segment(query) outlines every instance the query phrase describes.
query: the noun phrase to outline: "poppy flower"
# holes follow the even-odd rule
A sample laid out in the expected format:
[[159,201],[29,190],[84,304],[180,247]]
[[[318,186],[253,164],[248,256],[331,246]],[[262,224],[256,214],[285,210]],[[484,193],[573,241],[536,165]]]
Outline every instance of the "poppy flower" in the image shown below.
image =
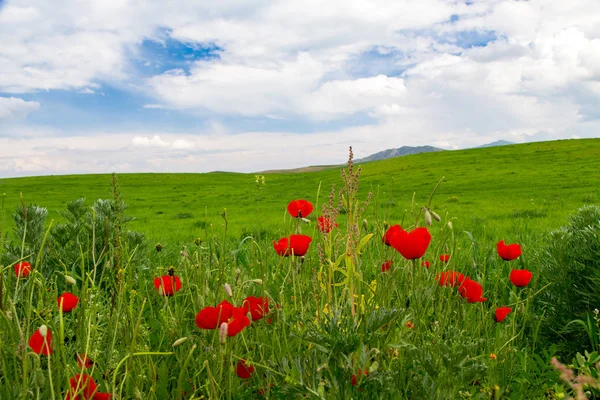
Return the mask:
[[249,296],[244,299],[242,303],[246,313],[250,312],[253,321],[262,319],[265,315],[269,313],[269,305],[267,297],[259,297]]
[[95,393],[97,389],[97,386],[92,377],[86,374],[79,374],[74,377],[70,378],[69,383],[70,387],[66,399],[69,400],[86,400],[95,399]]
[[240,359],[237,364],[236,367],[236,374],[242,379],[248,379],[253,375],[255,370],[254,366],[247,364],[246,360],[244,359]]
[[224,300],[215,307],[206,307],[199,312],[196,316],[195,321],[197,326],[201,329],[215,329],[219,326],[224,322],[226,322],[231,318],[234,306],[226,300]]
[[381,269],[382,272],[387,272],[391,267],[393,263],[393,260],[387,260],[382,264]]
[[431,236],[427,229],[423,227],[419,227],[409,232],[402,230],[390,237],[390,245],[396,250],[405,258],[410,260],[422,257],[426,251],[431,241]]
[[430,261],[425,260],[422,262],[422,266],[426,266],[424,267],[429,268],[431,264]]
[[232,316],[227,322],[228,329],[227,330],[227,336],[231,337],[235,336],[251,323],[244,308],[245,307],[234,307],[232,311]]
[[287,205],[287,210],[290,215],[295,218],[304,218],[311,214],[313,210],[313,204],[306,200],[293,200]]
[[332,229],[334,227],[338,228],[338,224],[334,222],[332,225],[330,218],[323,216],[319,216],[317,219],[317,224],[319,231],[325,234],[329,233]]
[[441,256],[439,257],[442,262],[447,263],[449,261],[450,257],[450,255],[448,254],[441,254],[443,255],[439,255]]
[[357,374],[353,374],[351,378],[351,383],[353,386],[357,386],[358,382],[358,378],[364,374],[365,376],[368,375],[368,370],[366,369],[363,370],[358,370]]
[[111,398],[111,393],[95,393],[93,397],[93,400],[110,400]]
[[506,261],[510,261],[516,259],[523,253],[519,244],[514,244],[506,245],[502,239],[497,245],[497,250],[498,254],[502,259]]
[[67,292],[65,292],[57,298],[58,309],[62,308],[62,312],[67,313],[65,312],[70,312],[77,306],[79,298],[71,293]]
[[482,297],[483,289],[481,285],[477,282],[472,280],[467,276],[462,283],[459,288],[459,292],[463,298],[467,299],[469,303],[483,302],[488,299]]
[[394,226],[390,226],[383,236],[382,239],[385,245],[391,246],[391,241],[390,243],[391,238],[399,233],[403,230],[400,225],[392,225]]
[[510,281],[516,286],[519,287],[523,287],[527,286],[530,282],[533,276],[531,272],[525,269],[521,270],[512,270],[509,277]]
[[80,369],[87,368],[85,369],[90,368],[94,365],[94,361],[90,359],[87,355],[88,354],[78,354],[77,357],[78,365]]
[[451,286],[455,287],[460,285],[464,281],[465,277],[462,273],[455,271],[446,271],[436,275],[436,279],[437,279],[440,286]]
[[512,312],[512,308],[508,307],[497,307],[495,311],[494,320],[499,323],[504,321],[508,315]]
[[51,341],[52,337],[50,329],[46,325],[42,325],[39,329],[34,332],[30,338],[28,344],[31,349],[37,354],[41,354],[46,356],[51,355],[53,351],[51,345]]
[[166,275],[154,278],[154,285],[157,289],[159,294],[163,296],[173,296],[176,292],[180,290],[182,285],[179,277],[175,275],[171,276],[172,275]]
[[308,235],[302,235],[294,234],[287,238],[282,238],[277,242],[273,241],[274,248],[278,255],[283,256],[295,255],[296,256],[304,256],[308,250],[308,248],[312,240]]
[[15,273],[18,278],[24,278],[28,276],[30,272],[31,268],[31,266],[29,262],[24,261],[14,265]]

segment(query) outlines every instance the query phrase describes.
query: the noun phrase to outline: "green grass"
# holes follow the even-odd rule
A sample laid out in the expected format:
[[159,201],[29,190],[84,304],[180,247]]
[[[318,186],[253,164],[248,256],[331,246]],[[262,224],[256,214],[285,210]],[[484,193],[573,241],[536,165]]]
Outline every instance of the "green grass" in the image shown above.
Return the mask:
[[[367,211],[365,218],[398,222],[410,211],[413,193],[417,205],[424,205],[438,180],[444,175],[445,179],[435,196],[432,208],[442,215],[447,214],[456,218],[455,227],[477,233],[506,234],[525,231],[539,233],[560,226],[568,215],[583,205],[600,202],[600,139],[543,142],[479,149],[422,154],[363,164],[359,194],[364,198],[368,190],[374,193],[376,201]],[[281,228],[286,204],[290,199],[305,198],[319,204],[325,203],[332,184],[341,185],[338,168],[319,172],[266,175],[266,185],[259,188],[252,174],[224,173],[189,174],[118,174],[118,181],[130,215],[136,218],[129,228],[146,233],[151,240],[175,244],[190,243],[197,237],[203,237],[212,224],[212,231],[222,232],[224,224],[220,214],[226,207],[231,233],[239,238],[252,233],[274,239],[282,233]],[[90,204],[98,198],[110,198],[110,175],[75,175],[4,179],[0,180],[0,193],[6,193],[5,203],[10,210],[20,204],[19,194],[23,193],[25,202],[41,205],[50,211],[50,218],[60,218],[56,211],[63,209],[67,201],[85,196]]]
[[[266,398],[313,399],[536,399],[561,398],[567,387],[548,363],[557,352],[554,340],[541,337],[538,330],[545,311],[535,301],[552,289],[552,278],[543,274],[547,231],[565,225],[568,215],[600,198],[600,139],[550,142],[419,155],[363,164],[358,194],[348,190],[350,178],[342,181],[338,171],[266,175],[266,186],[256,186],[253,174],[119,174],[120,192],[136,220],[125,227],[146,233],[152,241],[143,243],[121,231],[124,214],[107,208],[72,207],[70,220],[57,212],[82,195],[90,206],[99,197],[113,199],[110,175],[0,179],[0,191],[9,210],[17,209],[21,192],[26,202],[49,208],[55,230],[41,223],[45,212],[32,206],[18,213],[14,233],[0,239],[0,399],[65,398],[71,377],[85,371],[76,365],[76,354],[87,353],[96,364],[88,371],[102,392],[112,393],[115,399],[234,399],[257,398],[262,390]],[[265,296],[271,305],[268,317],[257,321],[221,344],[218,330],[199,329],[194,322],[198,311],[227,299],[239,307],[247,296]],[[433,263],[429,269],[421,267],[421,260],[409,261],[379,239],[387,224],[424,225],[417,215],[442,175],[444,180],[430,205],[443,219],[428,228],[433,238],[424,257]],[[326,203],[331,184],[345,190],[345,213],[338,215],[339,228],[326,235],[286,214],[285,207],[291,199],[306,198],[319,206]],[[455,288],[438,286],[436,275],[445,270],[459,271],[481,284],[486,302],[468,303]],[[301,230],[313,239],[306,257],[278,257],[270,241]],[[28,346],[28,339],[43,323],[52,331],[52,357],[36,355]],[[165,275],[171,265],[183,286],[173,297],[161,297],[152,283],[155,277]],[[507,263],[497,256],[495,246],[500,239],[523,245],[523,256]],[[81,298],[73,313],[63,314],[56,307],[56,297],[67,290]],[[534,278],[526,288],[513,287],[508,277],[512,269],[530,269]],[[256,370],[249,380],[239,379],[234,368],[241,357],[248,360]],[[22,280],[16,277],[12,266],[22,257],[33,263],[31,274]],[[491,319],[497,306],[510,306],[514,310],[502,324]],[[382,274],[381,262],[393,259],[392,269]],[[375,194],[363,213],[361,209],[369,191]],[[452,255],[447,265],[438,259],[443,252]],[[153,246],[157,241],[166,246],[158,253]],[[232,298],[226,294],[225,282],[232,286]],[[66,275],[76,280],[74,285],[67,284]],[[308,216],[313,222],[320,212]]]

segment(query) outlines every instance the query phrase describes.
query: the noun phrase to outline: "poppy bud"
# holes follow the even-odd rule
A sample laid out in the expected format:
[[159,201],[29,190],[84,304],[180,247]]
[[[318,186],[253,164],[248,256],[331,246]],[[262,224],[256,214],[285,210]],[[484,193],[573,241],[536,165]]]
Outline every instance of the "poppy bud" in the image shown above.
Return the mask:
[[39,329],[39,332],[44,339],[47,336],[48,330],[47,326],[45,325],[41,325]]
[[232,296],[232,290],[229,284],[227,283],[224,284],[225,290],[227,294],[231,299]]
[[434,219],[438,222],[442,221],[441,220],[440,216],[436,213],[433,211],[429,209],[429,211],[431,214],[433,218]]
[[447,224],[449,228],[449,229],[453,229],[453,226],[451,221],[448,221],[448,224]]
[[172,347],[176,347],[182,344],[188,340],[190,338],[188,337],[184,337],[177,339],[172,345]]
[[368,223],[367,219],[363,219],[362,224],[362,226],[363,230],[367,231],[368,229]]
[[220,325],[219,334],[219,340],[222,345],[226,344],[226,340],[228,335],[228,323],[224,322]]
[[200,246],[202,243],[202,239],[199,237],[197,237],[194,241],[194,243],[198,246]]
[[236,273],[235,282],[237,283],[238,280],[241,274],[241,270],[238,268],[237,270],[236,268]]
[[264,284],[263,283],[262,279],[252,279],[254,280],[251,280],[249,281],[257,284],[260,285]]
[[310,224],[310,220],[306,218],[301,218],[302,222],[309,224]]
[[427,225],[430,226],[432,225],[432,218],[431,214],[428,209],[425,209],[424,215],[424,219]]
[[68,275],[65,275],[65,279],[68,284],[72,285],[76,285],[76,280],[72,277]]

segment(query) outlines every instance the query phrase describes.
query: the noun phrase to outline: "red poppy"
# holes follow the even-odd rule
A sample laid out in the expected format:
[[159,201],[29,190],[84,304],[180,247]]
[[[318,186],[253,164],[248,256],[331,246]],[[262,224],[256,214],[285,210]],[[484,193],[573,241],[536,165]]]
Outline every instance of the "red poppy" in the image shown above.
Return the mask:
[[391,242],[390,241],[392,237],[403,231],[402,227],[399,225],[392,225],[394,226],[390,226],[383,236],[382,239],[385,245],[391,246]]
[[110,400],[111,398],[111,393],[95,393],[93,397],[93,400]]
[[306,200],[293,200],[287,205],[287,210],[292,217],[297,218],[304,218],[311,214],[313,210],[313,204]]
[[254,321],[262,319],[265,315],[269,313],[269,305],[267,297],[259,297],[249,296],[243,300],[243,306],[247,315],[248,312],[250,312],[253,322]]
[[357,386],[358,382],[358,378],[364,374],[365,376],[368,375],[368,370],[366,369],[363,370],[358,370],[357,374],[353,374],[351,378],[351,383],[353,386]]
[[237,364],[236,369],[236,374],[242,379],[248,379],[253,375],[255,370],[254,366],[247,364],[246,360],[244,359],[240,359]]
[[85,400],[96,399],[95,394],[97,386],[92,377],[85,374],[79,374],[74,377],[70,378],[69,382],[70,386],[69,391],[66,398],[68,400]]
[[79,299],[79,298],[71,293],[67,292],[65,292],[57,298],[57,300],[58,308],[61,309],[61,303],[62,305],[62,311],[65,312],[70,312],[77,306]]
[[422,262],[422,266],[426,266],[424,267],[429,268],[431,264],[430,261],[425,260]]
[[499,323],[504,321],[508,315],[512,312],[512,308],[508,307],[497,307],[495,311],[494,320]]
[[24,261],[14,265],[15,273],[18,278],[23,278],[28,276],[30,272],[31,268],[31,266],[29,262]]
[[34,332],[31,336],[28,343],[29,347],[37,354],[41,354],[46,356],[51,355],[53,351],[51,345],[51,341],[52,337],[50,329],[46,325],[42,325],[39,329]]
[[382,272],[387,272],[391,267],[393,263],[393,260],[387,260],[382,264],[381,269]]
[[86,354],[78,354],[77,357],[78,364],[80,369],[87,368],[85,369],[90,368],[94,365],[94,361],[89,358]]
[[201,310],[197,315],[195,319],[196,325],[201,329],[216,329],[224,323],[227,323],[227,336],[235,336],[245,328],[250,325],[250,321],[247,316],[244,307],[235,307],[230,303],[225,300],[215,307],[207,307]]
[[312,240],[309,236],[305,235],[292,234],[289,239],[287,238],[282,238],[277,242],[273,241],[274,248],[279,256],[285,256],[294,255],[297,256],[304,256],[308,250],[308,248]]
[[488,299],[482,297],[483,289],[481,285],[477,282],[472,280],[467,276],[462,283],[459,288],[459,292],[463,298],[467,299],[469,303],[483,302]]
[[438,280],[440,286],[451,286],[455,287],[460,285],[464,281],[465,277],[462,273],[455,271],[446,271],[436,275],[436,279]]
[[173,276],[167,275],[162,276],[154,278],[154,285],[157,289],[159,294],[163,296],[173,296],[175,292],[179,291],[182,285],[179,277],[174,275]]
[[512,270],[509,277],[510,281],[516,286],[519,287],[523,287],[527,286],[530,282],[533,276],[531,272],[525,269],[521,270]]
[[405,258],[410,260],[422,257],[426,251],[431,241],[431,236],[427,229],[423,227],[419,227],[409,232],[402,230],[390,237],[390,244],[395,249]]
[[449,262],[450,256],[449,254],[443,254],[441,255],[440,256],[440,260],[445,263]]
[[201,329],[216,329],[222,324],[220,323],[226,322],[231,318],[234,306],[226,300],[225,300],[215,307],[206,307],[200,311],[197,315],[195,319],[196,325]]
[[516,259],[523,253],[519,244],[514,244],[506,245],[502,239],[497,245],[497,250],[498,254],[502,259],[506,261],[510,261]]
[[338,224],[334,222],[332,225],[330,218],[323,216],[319,216],[317,219],[317,224],[319,231],[320,231],[325,234],[329,233],[332,229],[334,227],[338,228]]

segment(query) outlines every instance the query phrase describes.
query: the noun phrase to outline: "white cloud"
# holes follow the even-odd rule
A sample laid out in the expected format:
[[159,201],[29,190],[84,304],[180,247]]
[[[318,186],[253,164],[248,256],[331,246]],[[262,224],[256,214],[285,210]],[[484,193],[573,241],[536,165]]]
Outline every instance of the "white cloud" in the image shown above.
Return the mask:
[[19,98],[11,97],[0,97],[0,124],[4,121],[13,121],[18,120],[24,117],[28,114],[32,112],[36,111],[40,108],[40,104],[38,102],[30,101],[25,101]]
[[164,109],[165,107],[163,105],[157,104],[146,104],[141,108],[146,109]]
[[172,142],[168,142],[161,139],[160,135],[155,135],[150,138],[149,137],[137,136],[134,137],[131,142],[135,147],[156,148],[168,148],[178,150],[182,150],[191,149],[195,147],[195,143],[182,139],[177,139]]

